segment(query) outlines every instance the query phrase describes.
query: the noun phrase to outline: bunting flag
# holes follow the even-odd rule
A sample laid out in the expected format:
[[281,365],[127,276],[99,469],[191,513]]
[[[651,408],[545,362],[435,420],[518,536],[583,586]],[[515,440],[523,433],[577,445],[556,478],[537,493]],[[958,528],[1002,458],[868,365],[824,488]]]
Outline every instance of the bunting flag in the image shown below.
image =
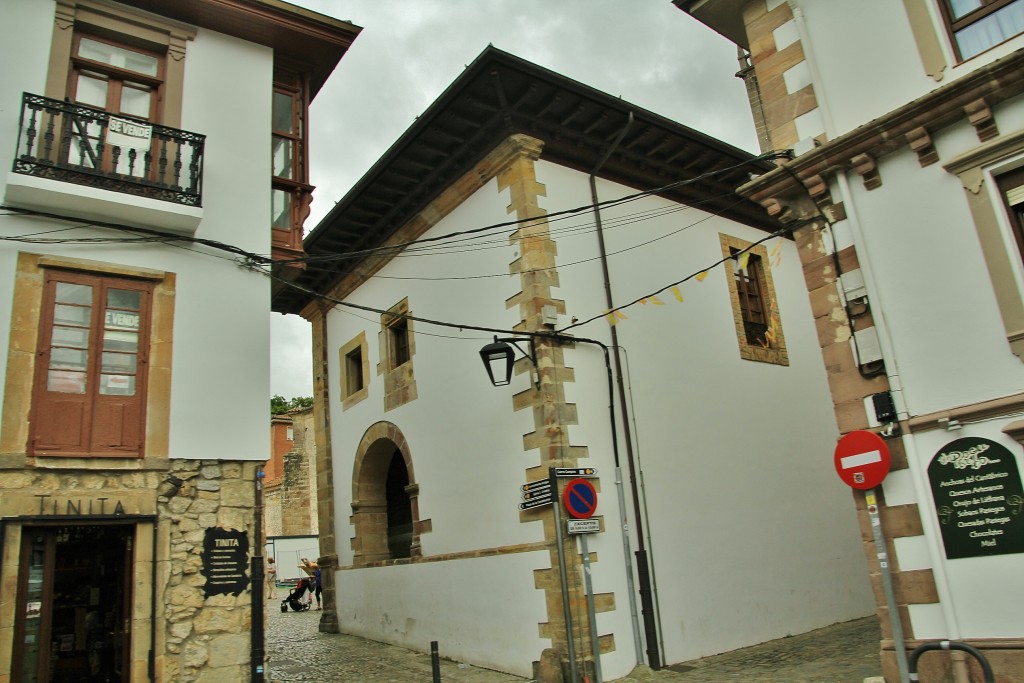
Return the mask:
[[608,320],[610,325],[615,326],[619,320],[623,320],[627,319],[627,316],[619,310],[610,310],[605,312],[605,316]]
[[659,299],[655,294],[651,296],[640,299],[640,303],[643,305],[650,303],[654,305],[664,305],[664,302]]
[[738,268],[741,270],[746,270],[748,265],[750,255],[750,251],[745,251],[738,257]]
[[678,285],[671,287],[671,290],[677,301],[684,302],[684,298],[682,293]]
[[706,271],[702,271],[694,276],[697,281],[702,282],[708,276],[708,272]]

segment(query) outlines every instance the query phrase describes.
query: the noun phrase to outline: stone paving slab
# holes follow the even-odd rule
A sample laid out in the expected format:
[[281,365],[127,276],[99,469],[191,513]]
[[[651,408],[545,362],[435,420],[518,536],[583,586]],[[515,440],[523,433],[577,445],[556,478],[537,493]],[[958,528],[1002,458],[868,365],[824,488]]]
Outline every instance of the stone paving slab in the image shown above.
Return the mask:
[[[657,671],[641,666],[621,681],[659,683],[861,683],[866,679],[880,674],[879,651],[879,627],[876,617],[869,617],[727,653],[679,664]],[[430,655],[345,634],[319,633],[319,611],[280,613],[277,601],[267,602],[267,681],[274,683],[302,682],[391,683],[429,682],[433,680]],[[445,660],[441,660],[441,683],[530,683],[528,679]]]

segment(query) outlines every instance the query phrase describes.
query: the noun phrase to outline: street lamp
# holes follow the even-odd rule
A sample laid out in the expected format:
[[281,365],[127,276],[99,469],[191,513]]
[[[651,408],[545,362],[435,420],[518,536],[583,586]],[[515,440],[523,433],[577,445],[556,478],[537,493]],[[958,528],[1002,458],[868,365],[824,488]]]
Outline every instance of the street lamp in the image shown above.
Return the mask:
[[[493,342],[486,345],[479,351],[491,383],[495,386],[504,386],[510,384],[514,360],[514,354],[513,347],[518,350],[536,366],[536,361],[533,337],[523,338],[507,338],[499,339],[496,335]],[[526,353],[516,342],[528,342],[530,346],[530,352]]]

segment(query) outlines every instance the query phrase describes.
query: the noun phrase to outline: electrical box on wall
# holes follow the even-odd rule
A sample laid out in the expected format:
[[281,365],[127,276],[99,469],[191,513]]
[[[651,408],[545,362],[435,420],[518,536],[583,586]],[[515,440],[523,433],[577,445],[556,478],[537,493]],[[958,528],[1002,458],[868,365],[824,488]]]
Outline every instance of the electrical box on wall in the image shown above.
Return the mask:
[[851,341],[854,346],[854,354],[858,364],[862,366],[871,363],[882,360],[883,356],[881,351],[879,338],[875,327],[870,327],[862,330],[858,330]]
[[842,273],[840,277],[843,292],[846,300],[856,302],[867,298],[867,292],[863,276],[862,269],[857,269]]

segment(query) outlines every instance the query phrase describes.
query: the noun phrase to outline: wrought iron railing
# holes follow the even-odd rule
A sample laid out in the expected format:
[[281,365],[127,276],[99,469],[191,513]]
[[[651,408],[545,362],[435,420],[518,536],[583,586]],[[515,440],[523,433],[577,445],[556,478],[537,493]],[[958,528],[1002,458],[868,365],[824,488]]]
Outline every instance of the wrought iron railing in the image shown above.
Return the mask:
[[110,113],[96,108],[24,93],[13,171],[20,173],[197,207],[201,206],[203,159],[205,136]]

